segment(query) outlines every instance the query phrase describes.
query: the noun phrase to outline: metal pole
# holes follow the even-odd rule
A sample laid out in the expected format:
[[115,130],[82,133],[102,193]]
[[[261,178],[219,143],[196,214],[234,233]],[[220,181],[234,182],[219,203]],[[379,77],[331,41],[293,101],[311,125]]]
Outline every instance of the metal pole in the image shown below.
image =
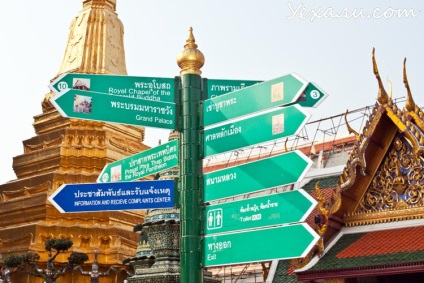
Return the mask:
[[181,272],[180,283],[203,283],[203,266],[202,268],[203,254],[202,231],[203,229],[202,222],[204,210],[202,209],[203,197],[203,182],[202,178],[203,172],[202,164],[203,146],[203,141],[201,137],[201,128],[203,124],[203,119],[201,103],[202,99],[202,81],[200,68],[204,65],[204,57],[201,51],[197,48],[191,27],[183,51],[181,51],[177,59],[177,64],[181,69],[180,73],[181,79],[181,95],[179,96],[180,112],[180,123],[179,127],[180,133],[180,199],[181,203],[180,210],[180,264]]
[[181,111],[182,125],[180,133],[180,140],[181,162],[180,169],[181,191],[180,225],[181,239],[180,256],[181,254],[181,283],[203,283],[201,234],[202,228],[202,216],[203,182],[201,182],[202,172],[202,163],[201,154],[202,142],[200,134],[200,122],[201,80],[201,76],[197,74],[185,74],[180,78],[182,79],[181,102]]

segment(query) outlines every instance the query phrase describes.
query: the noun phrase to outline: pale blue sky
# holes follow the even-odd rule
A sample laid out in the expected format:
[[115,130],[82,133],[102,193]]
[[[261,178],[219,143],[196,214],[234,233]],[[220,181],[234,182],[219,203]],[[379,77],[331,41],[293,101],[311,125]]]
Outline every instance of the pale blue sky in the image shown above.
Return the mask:
[[[207,78],[224,79],[268,80],[293,72],[321,86],[330,96],[313,112],[312,121],[375,103],[377,84],[372,71],[371,52],[374,46],[381,76],[384,80],[391,79],[393,86],[393,97],[401,97],[406,95],[402,80],[402,58],[407,57],[407,67],[410,86],[417,104],[424,107],[424,81],[422,77],[424,70],[423,34],[424,22],[424,1],[345,1],[229,0],[200,1],[160,0],[117,0],[117,12],[125,28],[125,48],[128,74],[133,76],[172,77],[180,74],[175,59],[185,43],[189,27],[193,26],[196,42],[206,58],[202,76]],[[0,144],[0,183],[15,179],[12,167],[13,157],[23,153],[22,141],[34,137],[33,116],[41,114],[41,101],[49,90],[47,86],[59,70],[66,45],[70,23],[82,8],[82,0],[22,0],[2,2],[2,15],[0,19],[2,70],[3,106],[0,115],[3,135]],[[146,132],[146,143],[154,147],[159,139],[167,138],[167,131],[155,131],[148,128]],[[409,17],[397,15],[403,9],[409,10]]]

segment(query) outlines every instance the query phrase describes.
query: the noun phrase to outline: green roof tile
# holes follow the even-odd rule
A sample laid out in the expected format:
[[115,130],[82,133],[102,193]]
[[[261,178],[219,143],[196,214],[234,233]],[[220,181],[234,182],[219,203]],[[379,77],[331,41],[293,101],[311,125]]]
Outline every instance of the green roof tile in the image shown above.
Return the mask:
[[315,189],[315,185],[319,180],[319,185],[321,189],[328,188],[334,188],[336,185],[340,177],[339,175],[335,175],[337,176],[332,176],[328,177],[320,178],[313,179],[302,187],[305,191],[309,193],[313,190]]
[[288,260],[280,260],[278,264],[276,272],[274,277],[272,283],[297,283],[297,277],[295,274],[289,275],[290,262],[292,261]]

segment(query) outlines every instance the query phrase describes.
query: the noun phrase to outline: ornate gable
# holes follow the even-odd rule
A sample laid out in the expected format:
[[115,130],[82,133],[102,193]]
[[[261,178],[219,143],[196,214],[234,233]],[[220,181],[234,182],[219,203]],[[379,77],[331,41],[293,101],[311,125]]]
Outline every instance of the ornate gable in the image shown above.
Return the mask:
[[382,163],[373,178],[371,183],[363,197],[360,201],[357,208],[353,213],[349,213],[344,217],[346,226],[352,226],[402,220],[423,218],[424,214],[424,205],[423,201],[424,183],[423,167],[424,161],[422,158],[415,158],[414,150],[409,141],[402,133],[397,133]]

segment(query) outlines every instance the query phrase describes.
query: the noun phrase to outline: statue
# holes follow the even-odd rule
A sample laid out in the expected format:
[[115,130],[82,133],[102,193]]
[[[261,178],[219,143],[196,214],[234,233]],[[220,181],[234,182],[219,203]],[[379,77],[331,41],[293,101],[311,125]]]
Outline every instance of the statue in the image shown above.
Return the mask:
[[103,273],[98,271],[98,263],[97,261],[98,251],[95,251],[95,257],[92,266],[92,271],[87,272],[82,270],[81,266],[77,266],[73,269],[75,270],[79,269],[82,275],[86,276],[90,276],[91,279],[90,283],[99,283],[99,279],[100,277],[104,277],[109,275],[110,271],[116,271],[116,269],[112,267],[109,268],[109,270]]
[[[44,283],[55,283],[58,278],[66,272],[66,270],[71,266],[67,264],[64,268],[57,270],[54,267],[54,262],[53,264],[54,256],[53,258],[51,254],[49,254],[49,258],[47,264],[46,269],[41,269],[35,268],[36,272],[41,276],[38,276],[45,279]],[[35,264],[32,265],[36,266]]]
[[2,266],[1,269],[1,276],[0,283],[4,282],[5,283],[13,283],[13,282],[10,277],[11,274],[17,270],[17,268],[10,268],[6,266]]

